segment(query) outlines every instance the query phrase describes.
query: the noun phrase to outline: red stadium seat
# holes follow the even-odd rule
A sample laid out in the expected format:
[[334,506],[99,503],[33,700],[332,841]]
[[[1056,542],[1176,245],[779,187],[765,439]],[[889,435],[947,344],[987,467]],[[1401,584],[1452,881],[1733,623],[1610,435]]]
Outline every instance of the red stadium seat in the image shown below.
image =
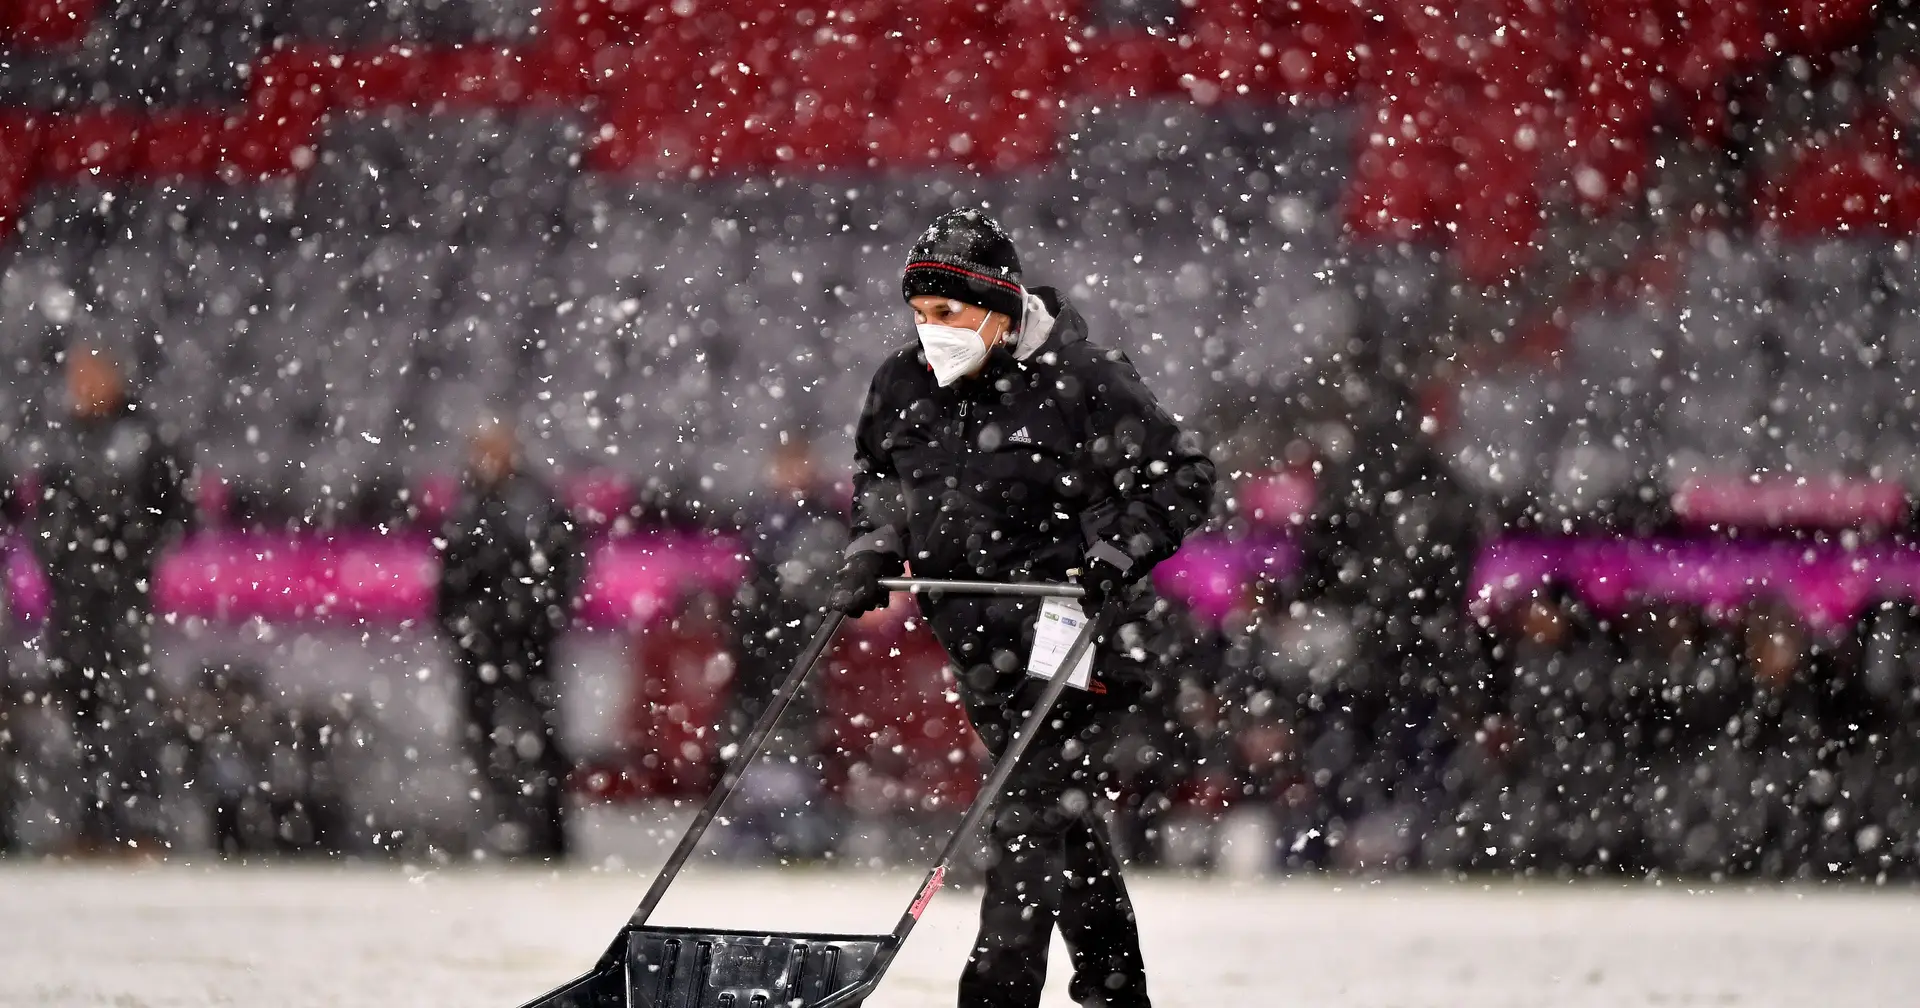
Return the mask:
[[1271,62],[1283,93],[1310,99],[1335,101],[1348,99],[1361,78],[1360,52],[1366,40],[1365,23],[1356,17],[1336,16],[1303,23],[1277,41],[1277,54]]
[[333,100],[332,89],[339,72],[336,63],[344,63],[344,58],[321,46],[290,46],[264,54],[254,63],[249,81],[248,108],[257,115],[271,113],[300,117],[323,115]]
[[0,114],[0,238],[10,235],[17,221],[19,209],[31,190],[38,151],[40,130],[39,123],[31,117],[15,112]]
[[540,34],[550,44],[558,42],[577,42],[589,49],[612,45],[631,45],[644,39],[670,12],[669,5],[626,2],[622,0],[556,0],[546,6]]
[[422,52],[416,102],[428,108],[512,108],[528,100],[532,86],[532,70],[523,62],[519,51],[504,46],[463,45]]
[[1595,211],[1603,211],[1635,197],[1643,190],[1651,164],[1651,151],[1645,131],[1630,131],[1608,126],[1602,126],[1572,137],[1568,178],[1579,204]]
[[637,634],[634,651],[634,691],[629,712],[626,741],[632,757],[630,770],[643,794],[683,797],[700,795],[710,785],[718,754],[720,725],[734,678],[732,657],[721,622],[695,614],[657,622]]
[[1568,103],[1564,142],[1553,146],[1564,158],[1555,170],[1563,172],[1579,203],[1592,210],[1604,210],[1637,195],[1644,186],[1651,164],[1650,130],[1654,118],[1652,57],[1635,45],[1608,38],[1589,41],[1572,71],[1573,92]]
[[586,86],[605,103],[605,124],[586,155],[591,170],[701,178],[717,173],[772,168],[781,142],[773,137],[766,88],[787,73],[777,35],[742,31],[738,18],[706,12],[691,17],[662,19],[641,45],[611,47],[598,52]]
[[359,110],[374,109],[390,106],[413,106],[421,97],[428,61],[426,49],[410,45],[394,45],[380,48],[347,52],[339,57],[331,90],[334,107]]
[[996,7],[965,2],[940,2],[897,6],[891,21],[893,34],[873,42],[875,48],[898,50],[880,53],[895,92],[869,140],[871,153],[883,163],[909,168],[960,164],[983,170],[1006,170],[1050,159],[1056,139],[1055,115],[1050,98],[1068,52],[1067,10],[1056,2]]
[[844,790],[856,778],[871,786],[876,778],[897,807],[962,806],[977,794],[982,750],[954,694],[944,652],[921,623],[900,618],[898,609],[861,620],[843,635],[818,683],[822,751],[826,754],[828,786]]
[[1766,20],[1753,0],[1675,0],[1669,14],[1666,44],[1658,59],[1658,75],[1674,93],[1668,101],[1690,138],[1717,144],[1723,137],[1729,121],[1727,85],[1747,67],[1766,57]]
[[1410,84],[1430,79],[1468,88],[1478,97],[1499,97],[1480,90],[1487,83],[1511,85],[1520,80],[1550,76],[1550,69],[1567,58],[1563,25],[1554,6],[1537,0],[1472,0],[1451,4],[1435,4],[1419,0],[1396,0],[1383,6],[1386,34],[1378,40],[1383,67],[1411,77]]
[[17,110],[0,110],[0,179],[18,179],[29,182],[36,167],[43,129],[43,119]]
[[1354,177],[1348,188],[1345,216],[1346,228],[1359,239],[1386,242],[1440,240],[1439,226],[1445,216],[1443,202],[1452,170],[1452,164],[1431,152],[1369,150],[1356,160]]
[[269,115],[256,112],[231,121],[227,124],[221,147],[220,172],[231,181],[257,181],[302,173],[315,163],[320,129],[320,116]]
[[725,93],[716,88],[680,109],[670,110],[654,95],[633,97],[610,105],[601,129],[586,153],[586,163],[590,170],[674,178],[703,178],[753,167],[757,161],[750,146],[756,140],[745,133],[747,98]]
[[1071,68],[1068,78],[1075,94],[1098,99],[1144,99],[1182,93],[1174,63],[1179,49],[1172,40],[1138,31],[1105,31],[1077,41],[1076,50],[1069,53]]
[[222,144],[226,129],[225,117],[217,112],[186,110],[159,112],[145,124],[130,167],[130,174],[136,177],[155,180],[212,178],[220,165]]
[[128,112],[97,109],[48,117],[41,131],[40,166],[43,176],[60,180],[77,179],[100,181],[119,179],[124,176],[131,165],[144,117]]
[[759,49],[751,59],[758,74],[770,83],[758,98],[752,117],[756,123],[765,123],[762,158],[774,168],[811,170],[866,167],[883,108],[880,82],[894,79],[905,53],[896,45],[876,43],[871,35],[883,29],[877,24],[868,29],[818,34],[810,45],[786,51]]
[[1438,40],[1426,37],[1422,21],[1393,19],[1369,42],[1371,55],[1359,68],[1360,79],[1379,101],[1396,104],[1427,102],[1438,103],[1446,87],[1455,81],[1455,75],[1441,57],[1447,47]]
[[0,179],[0,238],[10,238],[18,225],[21,209],[30,193],[30,187],[23,182],[12,179]]
[[1334,100],[1346,97],[1359,77],[1353,50],[1366,39],[1364,16],[1357,6],[1337,0],[1303,3],[1283,3],[1278,0],[1204,0],[1189,17],[1189,44],[1182,50],[1178,70],[1189,77],[1188,88],[1198,102],[1284,96]]
[[1696,94],[1704,94],[1723,85],[1740,68],[1766,57],[1766,22],[1756,0],[1674,0],[1673,21],[1662,63],[1664,74],[1677,89]]
[[80,45],[95,20],[96,0],[12,0],[0,8],[0,41],[23,49],[54,48]]
[[1656,54],[1662,52],[1670,42],[1675,23],[1665,3],[1626,2],[1614,3],[1607,0],[1585,0],[1579,6],[1578,14],[1585,37],[1592,42],[1603,42],[1609,47],[1632,55],[1650,64]]
[[1443,241],[1442,226],[1454,217],[1452,194],[1457,157],[1446,140],[1439,110],[1424,102],[1383,101],[1375,105],[1360,138],[1345,210],[1346,229],[1360,239],[1388,242],[1420,240]]
[[1761,195],[1757,216],[1774,224],[1786,238],[1804,238],[1825,235],[1875,233],[1906,227],[1914,178],[1890,152],[1861,144],[1836,144],[1797,151],[1785,176]]
[[1528,266],[1534,259],[1534,242],[1541,225],[1538,183],[1545,144],[1534,121],[1501,108],[1482,115],[1466,115],[1452,142],[1461,159],[1461,173],[1454,191],[1454,247],[1457,264],[1468,279],[1484,284],[1496,282]]
[[993,5],[973,3],[966,0],[920,0],[899,4],[894,11],[893,28],[901,33],[900,43],[911,48],[922,48],[930,41],[939,40],[947,54],[976,50],[987,44],[998,43],[1005,37],[1001,22],[1001,7],[1019,5]]
[[1779,5],[1778,21],[1773,27],[1788,51],[1819,57],[1824,56],[1845,43],[1872,19],[1874,6],[1872,0],[1790,0]]
[[523,50],[520,55],[528,103],[569,107],[581,105],[594,95],[593,84],[598,55],[613,50],[611,46],[603,49],[590,48],[576,39],[550,39],[543,44]]
[[875,153],[882,163],[909,169],[961,165],[989,171],[1004,171],[1044,163],[1052,158],[1057,137],[1057,111],[1045,95],[1014,87],[1001,73],[1004,68],[974,52],[960,57],[910,59],[887,117],[875,139]]

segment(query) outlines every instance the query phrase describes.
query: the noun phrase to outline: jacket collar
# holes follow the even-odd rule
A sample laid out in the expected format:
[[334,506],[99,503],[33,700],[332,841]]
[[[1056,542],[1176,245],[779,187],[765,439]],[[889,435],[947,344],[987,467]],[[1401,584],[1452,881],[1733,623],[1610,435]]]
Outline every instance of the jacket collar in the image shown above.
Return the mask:
[[1017,358],[1010,348],[1000,348],[991,356],[985,368],[975,377],[956,382],[955,389],[979,383],[988,383],[1009,373],[1030,367],[1036,361],[1051,363],[1047,356],[1070,344],[1086,341],[1087,332],[1086,320],[1051,287],[1029,288],[1031,294],[1040,298],[1053,318],[1051,329],[1039,347],[1023,357]]
[[1037,351],[1036,355],[1057,351],[1069,344],[1083,342],[1087,339],[1088,331],[1086,320],[1054,287],[1036,287],[1030,289],[1030,293],[1040,298],[1054,318],[1052,328],[1046,340]]

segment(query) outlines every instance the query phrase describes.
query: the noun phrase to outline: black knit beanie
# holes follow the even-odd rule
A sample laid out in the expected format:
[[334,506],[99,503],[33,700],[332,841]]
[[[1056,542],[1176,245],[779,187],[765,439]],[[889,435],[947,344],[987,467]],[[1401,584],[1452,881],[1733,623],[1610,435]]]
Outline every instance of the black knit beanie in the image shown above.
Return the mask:
[[1018,325],[1024,310],[1021,267],[1011,239],[996,221],[977,210],[965,209],[943,214],[925,231],[912,248],[903,275],[902,288],[905,299],[926,295],[946,297],[1006,315]]

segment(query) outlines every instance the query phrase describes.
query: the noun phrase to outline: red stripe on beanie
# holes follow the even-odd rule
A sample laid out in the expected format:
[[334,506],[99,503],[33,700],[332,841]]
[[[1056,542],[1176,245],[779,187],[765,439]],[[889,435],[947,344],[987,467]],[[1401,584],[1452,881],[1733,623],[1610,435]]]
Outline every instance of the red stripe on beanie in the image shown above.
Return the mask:
[[911,263],[906,266],[906,271],[923,268],[941,269],[1000,286],[1017,293],[1023,289],[1018,285],[999,278],[969,270],[946,263],[934,261],[920,261]]

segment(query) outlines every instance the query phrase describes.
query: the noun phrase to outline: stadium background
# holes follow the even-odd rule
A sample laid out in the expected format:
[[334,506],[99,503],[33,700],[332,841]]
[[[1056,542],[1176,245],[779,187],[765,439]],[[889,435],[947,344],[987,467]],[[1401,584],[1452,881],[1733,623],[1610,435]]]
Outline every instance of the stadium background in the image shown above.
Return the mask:
[[[1920,197],[1912,125],[1920,116],[1920,40],[1904,7],[1858,3],[1464,4],[848,4],[123,4],[22,0],[7,8],[0,99],[4,439],[16,519],[31,516],[36,437],[57,409],[57,353],[81,339],[136,360],[140,397],[197,456],[196,532],[162,577],[161,669],[184,691],[204,666],[252,666],[283,715],[300,787],[340,808],[340,847],[462,850],[473,827],[443,658],[422,613],[431,535],[476,417],[508,416],[600,541],[585,627],[571,637],[567,705],[585,790],[619,802],[694,786],[631,772],[635,752],[674,752],[702,719],[684,665],[709,669],[729,542],[773,481],[767,461],[803,444],[831,482],[868,371],[906,333],[894,283],[904,246],[936,208],[977,201],[1013,227],[1031,276],[1058,285],[1211,443],[1240,487],[1169,587],[1192,603],[1196,662],[1182,715],[1221,756],[1164,788],[1204,846],[1235,810],[1254,809],[1284,864],[1878,874],[1914,864],[1915,677],[1907,628],[1920,569],[1909,550],[1920,351]],[[11,558],[10,757],[17,768],[58,763],[58,732],[31,727],[36,580],[19,550]],[[943,770],[955,740],[942,729],[858,807],[878,814],[966,784]],[[20,787],[15,842],[58,847],[45,810],[58,790]],[[879,764],[900,740],[866,733],[853,762]],[[1535,663],[1573,672],[1544,705]]]

